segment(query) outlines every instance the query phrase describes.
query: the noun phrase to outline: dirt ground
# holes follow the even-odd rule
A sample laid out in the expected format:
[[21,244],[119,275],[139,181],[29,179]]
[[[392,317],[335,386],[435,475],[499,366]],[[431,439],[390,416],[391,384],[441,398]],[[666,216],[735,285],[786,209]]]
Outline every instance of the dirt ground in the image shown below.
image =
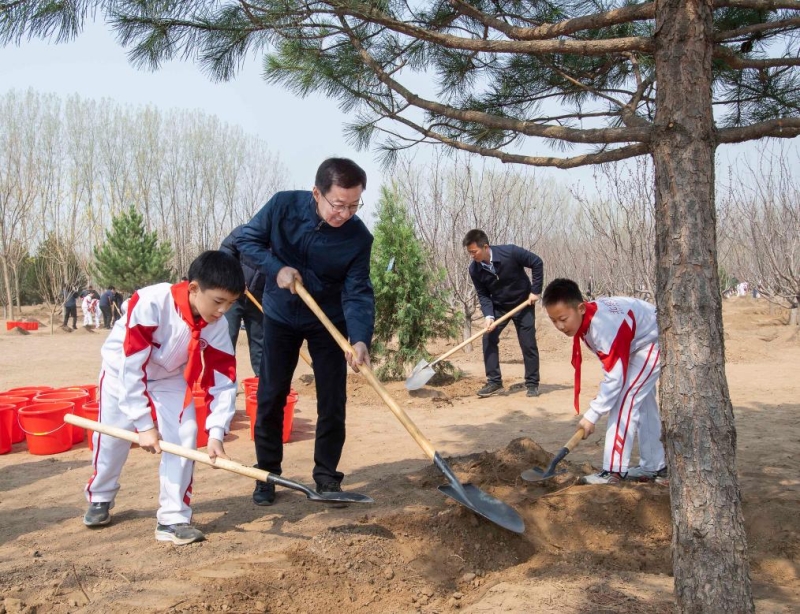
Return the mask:
[[[527,524],[523,536],[507,532],[452,502],[435,488],[445,480],[360,375],[350,374],[347,442],[340,467],[347,473],[344,487],[371,495],[376,504],[334,508],[307,500],[301,493],[280,489],[277,504],[265,509],[251,504],[252,480],[198,465],[194,483],[194,523],[208,535],[205,542],[179,547],[153,540],[158,483],[157,460],[136,448],[130,453],[110,527],[89,531],[80,520],[85,507],[82,489],[90,473],[90,453],[85,444],[56,456],[32,456],[22,442],[0,458],[0,612],[288,612],[451,612],[667,613],[673,609],[668,488],[644,484],[609,487],[575,485],[575,478],[602,461],[602,435],[595,434],[568,456],[570,472],[545,485],[527,485],[517,477],[522,470],[546,463],[575,430],[569,343],[538,315],[542,374],[541,397],[528,400],[522,391],[482,400],[473,395],[483,382],[480,350],[456,354],[454,362],[466,372],[466,378],[410,396],[399,381],[387,388],[461,477],[517,508]],[[800,333],[782,324],[783,314],[749,298],[725,302],[727,373],[738,426],[738,465],[746,515],[754,589],[758,612],[800,612],[800,432],[797,417],[800,412]],[[96,381],[104,331],[9,333],[0,321],[0,390],[25,385],[76,386]],[[295,382],[299,400],[292,442],[285,446],[284,476],[311,484],[316,395],[304,363],[299,364]],[[237,415],[225,446],[235,461],[252,465],[254,452],[240,394]],[[512,329],[508,329],[501,344],[506,389],[522,379],[522,364]],[[585,360],[582,400],[588,403],[601,377],[597,361]],[[243,337],[239,343],[241,378],[251,375]]]

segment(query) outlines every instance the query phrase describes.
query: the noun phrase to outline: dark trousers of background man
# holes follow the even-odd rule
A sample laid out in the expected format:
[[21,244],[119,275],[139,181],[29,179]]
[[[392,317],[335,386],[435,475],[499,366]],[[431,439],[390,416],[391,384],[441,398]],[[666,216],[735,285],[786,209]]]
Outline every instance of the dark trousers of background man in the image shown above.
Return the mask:
[[259,308],[251,301],[246,298],[237,300],[234,304],[225,314],[229,327],[229,332],[234,349],[236,348],[242,320],[244,321],[248,342],[251,366],[255,375],[259,375],[262,354],[263,338],[263,316]]
[[[283,452],[282,436],[285,406],[303,339],[307,340],[315,377],[317,401],[317,418],[313,478],[319,484],[341,481],[345,475],[337,470],[345,440],[346,375],[347,367],[343,351],[321,323],[295,328],[265,317],[263,351],[257,397],[258,405],[255,429],[255,442],[257,465],[260,469],[280,475]],[[344,323],[337,323],[337,327],[347,339],[347,333]]]
[[72,328],[76,330],[77,314],[77,306],[70,307],[64,307],[64,314],[63,327],[67,327],[68,321],[71,316],[72,320]]
[[[538,387],[540,379],[539,354],[535,334],[535,318],[534,307],[530,306],[515,314],[511,319],[515,325],[518,339],[523,356],[525,375],[525,384],[527,388]],[[499,341],[500,335],[509,322],[508,320],[498,325],[493,331],[483,336],[483,348],[485,371],[488,383],[502,384],[499,356]],[[495,305],[494,310],[496,319],[500,318],[513,308],[502,308]]]
[[103,316],[103,326],[107,329],[111,327],[111,320],[112,314],[110,306],[101,306],[100,309]]

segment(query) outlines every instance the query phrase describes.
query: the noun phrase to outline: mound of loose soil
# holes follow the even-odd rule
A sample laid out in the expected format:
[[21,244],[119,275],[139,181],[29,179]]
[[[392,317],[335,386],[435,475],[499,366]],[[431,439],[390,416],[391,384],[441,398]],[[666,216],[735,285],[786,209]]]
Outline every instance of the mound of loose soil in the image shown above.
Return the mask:
[[22,335],[22,336],[31,334],[30,333],[30,332],[18,326],[15,326],[8,331],[8,334],[17,335]]

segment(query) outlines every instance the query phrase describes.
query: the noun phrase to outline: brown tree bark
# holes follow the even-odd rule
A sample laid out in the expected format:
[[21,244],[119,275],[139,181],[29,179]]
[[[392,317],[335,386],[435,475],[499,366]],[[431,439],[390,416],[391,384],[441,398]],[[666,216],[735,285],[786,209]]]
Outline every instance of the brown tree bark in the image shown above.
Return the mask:
[[721,300],[718,277],[715,225],[714,160],[716,141],[712,112],[711,69],[713,49],[712,4],[710,0],[659,0],[656,12],[656,68],[658,75],[656,130],[653,144],[656,190],[657,307],[662,352],[661,407],[671,479],[670,487],[673,524],[673,562],[678,610],[685,613],[754,612],[740,493],[735,466],[736,432],[725,372]]

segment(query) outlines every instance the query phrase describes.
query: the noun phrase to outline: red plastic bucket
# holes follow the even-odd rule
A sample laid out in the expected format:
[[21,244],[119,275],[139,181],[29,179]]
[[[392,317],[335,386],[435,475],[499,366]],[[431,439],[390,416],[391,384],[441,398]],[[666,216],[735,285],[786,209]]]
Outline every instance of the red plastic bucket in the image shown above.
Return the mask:
[[196,420],[198,429],[197,436],[197,448],[205,447],[208,443],[209,438],[205,428],[206,419],[208,415],[208,407],[203,396],[194,396],[194,400],[196,415]]
[[[76,411],[76,415],[83,417],[96,422],[99,421],[99,401],[89,401],[84,403],[81,409]],[[93,439],[94,431],[88,430],[86,432],[88,446],[89,450],[93,450]]]
[[0,404],[0,455],[9,453],[12,448],[11,433],[12,435],[12,421],[14,421],[16,414],[16,406],[9,404]]
[[41,392],[54,390],[54,388],[49,386],[25,386],[10,389],[3,392],[2,395],[8,395],[19,396],[23,396],[30,398]]
[[[84,403],[89,400],[89,395],[85,390],[79,389],[77,390],[64,390],[50,391],[37,394],[31,401],[32,404],[37,404],[41,402],[56,402],[61,401],[70,402],[74,404],[73,414],[79,415]],[[72,444],[83,443],[85,435],[85,430],[81,428],[75,428],[71,425],[68,426],[72,437]]]
[[84,390],[88,395],[88,401],[97,401],[98,385],[94,384],[89,384],[87,385],[80,385],[61,388],[54,390],[57,391],[77,391]]
[[2,395],[4,396],[0,396],[0,404],[9,405],[14,406],[14,410],[11,428],[11,443],[14,444],[25,441],[25,435],[19,426],[17,419],[18,410],[29,403],[29,398],[22,396]]
[[242,386],[244,391],[246,395],[251,393],[255,393],[258,387],[259,377],[250,377],[242,380]]
[[25,433],[29,452],[35,455],[46,455],[55,454],[67,451],[72,447],[72,436],[68,428],[68,424],[64,422],[64,417],[73,410],[74,403],[65,401],[46,403],[39,403],[22,407],[17,414],[20,426]]
[[[284,414],[282,440],[284,444],[290,441],[293,426],[293,422],[295,406],[299,395],[294,389],[291,389],[284,407]],[[247,414],[250,420],[250,432],[251,440],[254,440],[254,435],[256,418],[257,402],[255,392],[246,398],[246,403]]]

